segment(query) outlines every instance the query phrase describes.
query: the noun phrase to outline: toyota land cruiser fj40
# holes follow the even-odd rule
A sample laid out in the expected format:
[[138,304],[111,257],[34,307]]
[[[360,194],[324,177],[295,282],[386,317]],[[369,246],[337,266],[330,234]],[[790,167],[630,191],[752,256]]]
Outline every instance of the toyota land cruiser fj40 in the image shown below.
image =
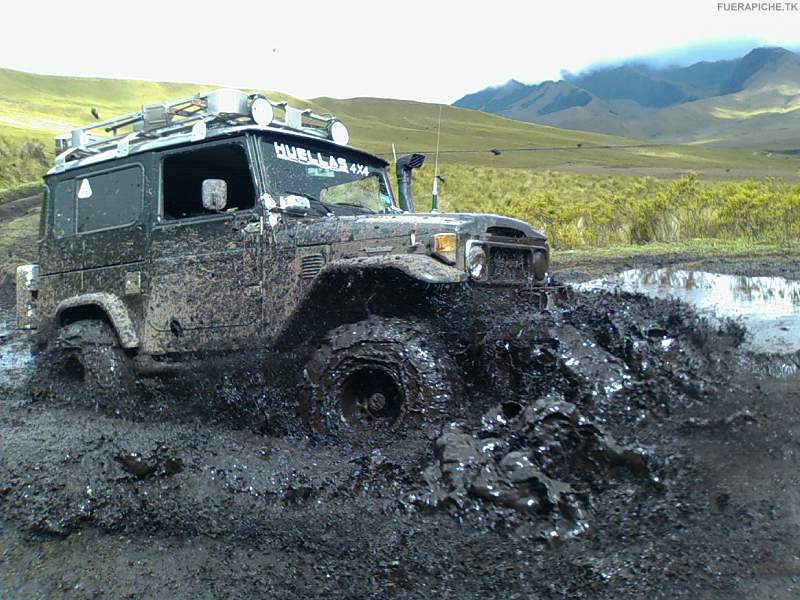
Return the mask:
[[393,192],[387,161],[350,146],[348,129],[339,120],[235,90],[220,90],[175,102],[145,106],[138,112],[79,128],[56,139],[60,153],[47,177],[42,213],[38,264],[19,267],[17,278],[19,327],[46,330],[52,349],[73,362],[85,387],[99,392],[130,384],[138,374],[157,373],[208,354],[305,343],[310,349],[301,368],[309,389],[304,403],[311,424],[322,429],[394,427],[410,414],[445,409],[455,393],[459,370],[437,328],[448,307],[446,291],[512,286],[528,292],[542,287],[547,278],[549,251],[545,236],[521,221],[496,215],[416,212],[411,193],[411,170],[425,158],[416,154],[397,160],[398,195]]

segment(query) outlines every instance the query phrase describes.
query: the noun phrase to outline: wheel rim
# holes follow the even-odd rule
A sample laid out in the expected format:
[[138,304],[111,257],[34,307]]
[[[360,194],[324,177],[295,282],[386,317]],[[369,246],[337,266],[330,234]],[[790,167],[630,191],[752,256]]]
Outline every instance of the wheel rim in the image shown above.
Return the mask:
[[341,384],[338,401],[340,406],[342,418],[351,426],[359,428],[383,428],[392,426],[401,418],[404,409],[403,390],[396,374],[385,369],[373,366],[361,366],[348,372]]
[[77,352],[68,352],[62,359],[60,365],[60,371],[62,375],[68,382],[84,383],[86,380],[86,367]]

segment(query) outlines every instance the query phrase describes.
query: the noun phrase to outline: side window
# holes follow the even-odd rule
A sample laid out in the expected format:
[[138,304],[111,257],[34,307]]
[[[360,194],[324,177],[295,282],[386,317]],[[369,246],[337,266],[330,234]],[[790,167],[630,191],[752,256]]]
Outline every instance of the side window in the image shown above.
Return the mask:
[[56,185],[52,196],[53,232],[56,239],[94,231],[126,226],[135,223],[141,213],[143,194],[143,171],[138,165],[97,174],[63,181]]
[[53,230],[55,238],[61,238],[75,234],[75,180],[63,181],[56,185],[53,196]]
[[247,156],[244,147],[237,143],[217,145],[169,155],[162,160],[162,217],[166,220],[182,219],[212,214],[217,214],[202,207],[202,182],[206,179],[223,179],[227,184],[227,212],[253,208],[255,204],[255,190]]
[[82,233],[130,225],[137,221],[141,211],[143,192],[143,172],[139,166],[130,167],[75,180],[75,192],[77,208],[77,232]]

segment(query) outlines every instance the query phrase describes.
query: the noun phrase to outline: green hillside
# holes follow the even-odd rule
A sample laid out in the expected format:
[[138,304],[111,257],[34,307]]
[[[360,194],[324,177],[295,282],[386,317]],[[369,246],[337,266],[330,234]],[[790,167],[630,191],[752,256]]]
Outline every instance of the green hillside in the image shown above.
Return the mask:
[[[792,158],[734,150],[719,150],[688,146],[612,148],[603,147],[641,144],[633,140],[602,134],[573,131],[517,121],[477,111],[446,106],[442,109],[441,162],[516,168],[549,169],[598,174],[629,174],[677,177],[692,169],[709,178],[739,178],[769,175],[795,179],[799,162]],[[52,156],[52,136],[91,121],[90,109],[95,107],[103,118],[138,110],[143,103],[182,98],[217,87],[209,84],[168,83],[36,75],[0,68],[0,190],[40,178]],[[390,157],[393,142],[399,153],[414,151],[434,151],[440,106],[426,103],[372,98],[299,100],[278,92],[264,92],[275,100],[288,99],[295,105],[335,114],[344,120],[352,131],[353,144]],[[503,149],[498,156],[490,151],[494,148]],[[41,161],[39,144],[47,157]]]

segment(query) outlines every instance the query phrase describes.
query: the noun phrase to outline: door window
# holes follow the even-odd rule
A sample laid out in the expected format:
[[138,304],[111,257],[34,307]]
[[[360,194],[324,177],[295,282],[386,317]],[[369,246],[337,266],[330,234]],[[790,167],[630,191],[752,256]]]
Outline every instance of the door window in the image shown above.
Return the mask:
[[140,166],[133,166],[76,180],[75,191],[77,210],[77,230],[79,234],[131,225],[137,220],[141,212],[143,192],[143,174]]
[[143,172],[140,166],[136,165],[92,175],[62,181],[55,186],[52,204],[54,237],[60,238],[131,225],[137,221],[142,210],[143,190]]
[[57,184],[53,195],[53,230],[55,238],[62,238],[75,234],[75,204],[74,181],[71,179]]
[[162,219],[169,221],[218,214],[204,208],[202,204],[202,182],[206,179],[223,179],[227,185],[227,202],[226,213],[253,208],[255,204],[255,190],[246,152],[240,143],[231,144],[220,144],[169,155],[163,159]]

